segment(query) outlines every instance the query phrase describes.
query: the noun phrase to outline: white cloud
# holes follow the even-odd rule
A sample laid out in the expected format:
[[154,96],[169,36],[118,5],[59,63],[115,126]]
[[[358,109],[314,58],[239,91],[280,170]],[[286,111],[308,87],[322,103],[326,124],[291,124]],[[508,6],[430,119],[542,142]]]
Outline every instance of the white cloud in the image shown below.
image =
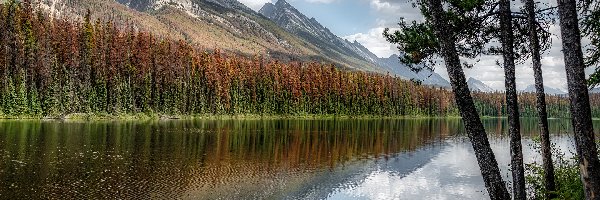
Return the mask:
[[266,3],[272,3],[272,1],[270,0],[239,0],[239,2],[244,4],[252,9],[256,11],[260,10]]

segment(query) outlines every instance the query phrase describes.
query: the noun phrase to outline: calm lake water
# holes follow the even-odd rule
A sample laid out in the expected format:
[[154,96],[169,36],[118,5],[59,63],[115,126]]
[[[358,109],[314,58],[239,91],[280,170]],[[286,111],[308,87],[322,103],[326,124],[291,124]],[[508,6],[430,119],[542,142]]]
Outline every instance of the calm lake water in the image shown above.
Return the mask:
[[[87,122],[35,121],[0,121],[0,199],[240,199],[483,199],[487,198],[482,178],[470,144],[464,132],[461,119],[403,119],[359,120],[346,119],[342,120],[201,120],[177,121]],[[509,180],[508,165],[510,161],[506,119],[485,119],[484,123],[490,137],[491,144],[505,176],[505,180]],[[553,142],[565,152],[573,151],[570,120],[550,120]],[[522,131],[524,136],[525,162],[529,163],[541,159],[530,147],[531,138],[538,134],[537,123],[534,119],[522,119]]]

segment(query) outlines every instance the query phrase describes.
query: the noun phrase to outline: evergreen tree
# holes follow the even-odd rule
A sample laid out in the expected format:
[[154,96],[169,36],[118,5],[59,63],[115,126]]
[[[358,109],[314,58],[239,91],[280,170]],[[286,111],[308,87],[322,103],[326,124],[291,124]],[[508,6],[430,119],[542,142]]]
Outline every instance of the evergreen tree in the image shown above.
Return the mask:
[[581,33],[579,28],[579,24],[577,8],[577,1],[573,0],[558,0],[558,10],[560,21],[562,41],[570,100],[570,109],[573,116],[572,121],[575,136],[575,140],[581,171],[581,177],[584,187],[586,199],[600,199],[600,162],[594,136],[590,106],[590,101],[584,71],[584,60],[581,43]]
[[545,197],[548,199],[554,198],[553,191],[555,191],[556,186],[554,176],[554,166],[552,160],[550,137],[548,123],[548,118],[543,80],[542,72],[541,55],[542,49],[540,45],[540,40],[535,9],[535,4],[534,0],[524,0],[525,6],[525,12],[527,16],[527,24],[529,35],[529,42],[534,74],[536,91],[536,100],[537,102],[536,107],[539,121],[541,144],[541,151],[544,173],[544,178],[545,188],[548,192]]
[[499,0],[500,36],[502,47],[503,64],[505,73],[505,79],[506,97],[509,129],[510,141],[511,165],[511,170],[513,181],[513,198],[517,200],[526,200],[525,184],[525,180],[523,160],[522,144],[521,144],[519,107],[517,97],[517,91],[515,77],[515,62],[513,24],[512,14],[510,6],[510,0]]

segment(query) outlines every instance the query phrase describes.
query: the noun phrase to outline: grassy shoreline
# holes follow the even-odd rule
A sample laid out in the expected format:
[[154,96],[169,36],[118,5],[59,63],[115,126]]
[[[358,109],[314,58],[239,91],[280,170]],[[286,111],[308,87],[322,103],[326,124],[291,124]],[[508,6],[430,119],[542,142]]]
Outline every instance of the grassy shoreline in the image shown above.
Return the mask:
[[[337,115],[305,114],[275,115],[267,114],[263,115],[259,114],[237,114],[233,115],[229,114],[214,114],[192,115],[169,115],[154,113],[121,114],[89,113],[74,113],[72,114],[53,116],[34,116],[22,115],[18,116],[0,115],[0,120],[120,120],[124,121],[131,120],[185,120],[198,119],[217,120],[240,119],[420,119],[453,118],[457,119],[461,117],[457,116],[434,116],[412,115],[392,115],[388,116],[378,115]],[[498,118],[496,117],[481,117],[484,118]]]
[[[183,114],[179,115],[171,115],[155,113],[140,113],[130,114],[132,113],[120,114],[92,113],[75,113],[71,114],[51,116],[39,116],[21,115],[17,116],[0,114],[0,120],[67,120],[76,121],[87,120],[110,121],[121,121],[144,120],[193,120],[197,119],[214,120],[229,120],[233,119],[246,120],[281,119],[460,119],[460,116],[436,116],[414,115],[343,115],[321,114],[292,114],[288,115],[268,114],[215,114],[187,115]],[[508,118],[505,116],[481,116],[480,119],[503,119]],[[550,119],[570,119],[568,118],[547,118]],[[593,120],[600,120],[600,118],[593,118]],[[520,117],[523,118],[531,118],[529,117]]]
[[[414,115],[363,115],[331,114],[288,114],[284,115],[280,114],[195,114],[191,115],[185,114],[174,114],[148,113],[124,113],[118,114],[96,113],[76,113],[47,116],[25,115],[7,115],[0,113],[0,120],[170,120],[175,120],[179,119],[183,120],[196,119],[438,119],[442,118],[447,119],[458,119],[462,117],[456,115],[440,116]],[[508,116],[480,116],[480,119],[504,119]],[[547,119],[570,119],[570,117],[550,117]],[[600,117],[593,117],[592,120],[600,120]],[[538,118],[536,117],[520,116],[523,118]]]

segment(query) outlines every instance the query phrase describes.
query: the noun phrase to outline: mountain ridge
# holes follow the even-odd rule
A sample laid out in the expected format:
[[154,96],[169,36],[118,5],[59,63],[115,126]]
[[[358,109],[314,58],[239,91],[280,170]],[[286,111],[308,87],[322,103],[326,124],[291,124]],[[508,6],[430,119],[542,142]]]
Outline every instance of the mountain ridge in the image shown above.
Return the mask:
[[[405,66],[399,63],[397,59],[379,58],[357,41],[350,41],[341,38],[332,33],[328,28],[321,25],[316,19],[307,17],[284,0],[280,0],[274,4],[268,3],[262,9],[262,14],[253,10],[236,0],[113,0],[109,1],[97,0],[82,0],[78,1],[60,0],[39,0],[40,4],[58,17],[68,17],[81,20],[87,9],[94,11],[92,14],[95,19],[109,20],[125,26],[132,25],[135,29],[149,31],[160,37],[169,37],[194,43],[206,49],[220,49],[226,52],[232,52],[250,56],[263,55],[267,57],[283,61],[311,61],[334,63],[340,68],[396,75],[408,80],[417,79],[425,84],[449,87],[449,83],[439,75],[433,72],[418,74],[411,71]],[[283,18],[287,17],[290,26],[282,26],[267,16],[270,7],[273,15],[279,7],[289,12]],[[309,27],[309,29],[294,29],[294,27]]]
[[357,41],[351,42],[336,35],[327,28],[322,25],[314,18],[310,18],[299,11],[285,0],[278,0],[275,4],[271,3],[267,3],[258,11],[264,16],[270,19],[288,31],[309,42],[324,49],[324,54],[343,59],[351,59],[360,60],[364,63],[368,63],[379,69],[380,73],[388,73],[399,76],[405,79],[410,80],[416,79],[425,84],[446,87],[450,87],[450,83],[438,74],[434,72],[424,70],[418,73],[413,72],[407,67],[400,63],[397,55],[393,55],[388,58],[380,58],[373,53]]

